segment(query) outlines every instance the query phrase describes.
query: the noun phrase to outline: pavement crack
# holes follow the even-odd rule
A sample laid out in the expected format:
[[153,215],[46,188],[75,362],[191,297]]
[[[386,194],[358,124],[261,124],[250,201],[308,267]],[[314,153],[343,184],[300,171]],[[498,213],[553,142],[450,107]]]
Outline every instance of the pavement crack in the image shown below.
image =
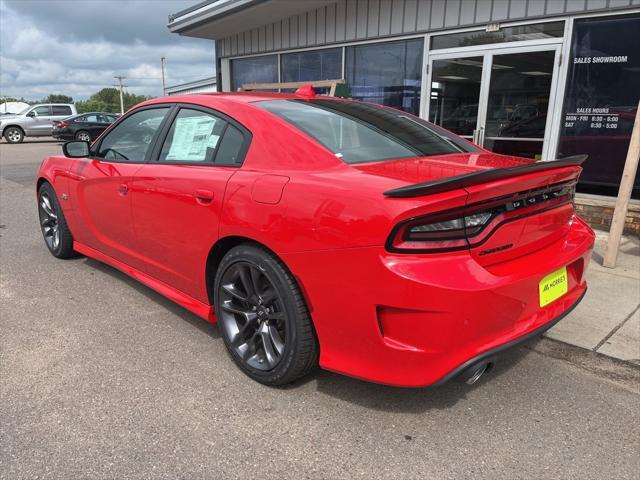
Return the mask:
[[594,353],[605,344],[624,324],[640,309],[640,304],[626,317],[615,327],[593,348]]

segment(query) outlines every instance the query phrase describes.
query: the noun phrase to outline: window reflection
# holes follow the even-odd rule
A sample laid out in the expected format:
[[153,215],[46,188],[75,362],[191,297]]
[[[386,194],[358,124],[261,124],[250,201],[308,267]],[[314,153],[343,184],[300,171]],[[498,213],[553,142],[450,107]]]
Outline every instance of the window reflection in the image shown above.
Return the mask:
[[244,58],[231,60],[232,91],[237,91],[243,84],[252,83],[271,83],[278,82],[278,76],[277,55],[270,55],[264,56]]
[[437,60],[433,62],[432,84],[429,113],[430,121],[460,135],[471,136],[476,127],[483,63],[483,57],[470,57],[447,60]]
[[423,39],[411,39],[413,40],[379,43],[355,46],[346,48],[346,72],[347,82],[350,86],[353,98],[369,102],[378,103],[407,111],[417,115],[420,108],[421,69],[422,69]]

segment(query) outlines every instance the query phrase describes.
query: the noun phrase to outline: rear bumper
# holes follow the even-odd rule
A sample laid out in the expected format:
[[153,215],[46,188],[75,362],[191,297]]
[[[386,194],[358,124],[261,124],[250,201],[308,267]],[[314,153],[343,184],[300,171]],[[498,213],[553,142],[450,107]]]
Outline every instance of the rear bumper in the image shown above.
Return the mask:
[[[585,276],[595,237],[588,226],[576,218],[566,235],[546,247],[511,260],[487,267],[480,265],[467,251],[436,254],[392,254],[379,247],[372,247],[286,255],[282,257],[297,277],[307,297],[320,342],[320,364],[323,368],[370,381],[399,386],[418,387],[445,382],[467,366],[540,333],[562,318],[579,303],[586,290]],[[568,269],[568,293],[544,307],[540,307],[538,285],[542,277],[564,266]]]
[[434,384],[441,385],[453,379],[470,367],[474,365],[497,355],[505,351],[516,347],[532,339],[540,336],[555,325],[573,311],[576,306],[582,301],[586,293],[587,289],[585,288],[575,303],[556,318],[528,333],[518,338],[500,345],[492,349],[486,351],[470,359],[450,372],[444,377]]

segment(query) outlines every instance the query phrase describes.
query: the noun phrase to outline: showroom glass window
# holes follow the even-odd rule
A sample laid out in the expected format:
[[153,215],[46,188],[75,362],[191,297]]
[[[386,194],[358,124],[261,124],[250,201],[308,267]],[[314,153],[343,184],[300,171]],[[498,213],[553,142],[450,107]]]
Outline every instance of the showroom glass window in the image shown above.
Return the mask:
[[[589,158],[583,165],[579,188],[584,191],[615,195],[620,181],[630,139],[632,127],[640,95],[640,50],[638,46],[638,33],[640,29],[640,15],[632,15],[575,20],[564,106],[558,150],[558,158],[579,154],[588,154]],[[640,197],[640,182],[636,176],[634,191],[635,198]]]
[[342,79],[342,48],[329,48],[331,49],[312,50],[285,54],[281,55],[281,73],[283,82],[291,82]]
[[244,58],[231,60],[232,91],[237,91],[240,86],[247,83],[271,83],[278,82],[278,57],[275,55],[264,56]]
[[415,114],[419,114],[420,102],[421,77],[424,40],[420,38],[403,41],[398,41],[354,46],[346,48],[346,79],[351,88],[352,97],[360,100],[377,103],[400,109]]

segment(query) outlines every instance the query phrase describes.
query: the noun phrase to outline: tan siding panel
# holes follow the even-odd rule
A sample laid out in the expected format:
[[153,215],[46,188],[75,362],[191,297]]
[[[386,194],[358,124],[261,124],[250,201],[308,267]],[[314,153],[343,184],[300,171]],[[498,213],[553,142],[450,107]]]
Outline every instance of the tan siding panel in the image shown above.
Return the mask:
[[509,15],[509,19],[516,19],[524,17],[526,14],[526,8],[527,4],[526,0],[510,0]]
[[465,25],[474,24],[475,18],[476,0],[462,0],[461,8],[460,13],[460,25]]
[[444,27],[455,27],[459,25],[460,18],[459,17],[461,5],[460,0],[447,0],[445,10]]
[[370,0],[368,9],[367,14],[367,31],[368,37],[375,37],[379,35],[379,24],[380,0]]
[[539,16],[544,15],[546,6],[546,0],[528,0],[527,11],[527,16]]
[[417,15],[417,10],[418,0],[406,0],[405,3],[404,13],[403,32],[406,33],[412,33],[416,31]]
[[331,5],[327,6],[326,19],[326,42],[332,42],[336,41],[336,4]]
[[354,40],[356,37],[357,13],[357,0],[347,0],[346,5],[346,15],[345,13],[346,31],[345,36],[346,40]]
[[495,22],[505,20],[509,18],[509,0],[493,0],[491,20]]
[[316,10],[316,43],[320,44],[326,42],[326,7],[322,7]]
[[445,9],[445,0],[433,0],[432,5],[430,24],[430,29],[438,29],[444,27]]
[[345,40],[346,24],[346,0],[342,0],[337,3],[336,8],[336,41],[340,42]]
[[380,35],[382,36],[390,34],[391,24],[391,10],[392,0],[380,0],[380,6],[379,23]]
[[418,4],[418,8],[417,29],[419,31],[425,31],[429,29],[429,25],[432,3],[420,0]]
[[402,33],[404,12],[404,0],[393,0],[391,7],[391,26],[390,28],[391,34],[398,34]]

